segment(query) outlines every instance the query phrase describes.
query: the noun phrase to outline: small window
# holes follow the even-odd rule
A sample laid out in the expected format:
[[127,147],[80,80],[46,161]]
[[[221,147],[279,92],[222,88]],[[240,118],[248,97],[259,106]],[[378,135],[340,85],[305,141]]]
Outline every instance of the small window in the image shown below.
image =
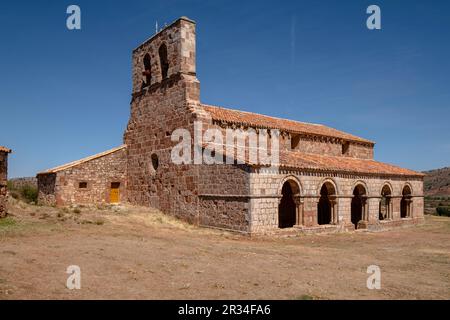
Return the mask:
[[298,135],[292,135],[291,138],[291,150],[293,150],[297,149],[300,141],[300,136]]
[[165,44],[164,43],[160,46],[159,51],[160,65],[161,69],[162,79],[166,79],[168,75],[169,64],[168,59],[167,48]]
[[88,185],[88,183],[86,182],[79,182],[79,189],[86,189]]
[[159,162],[158,157],[156,154],[152,154],[151,156],[152,166],[155,171],[156,171],[159,166]]
[[149,86],[151,83],[151,62],[150,55],[147,53],[144,57],[143,61],[144,67],[143,75],[144,77],[143,86]]
[[350,146],[349,142],[344,142],[342,145],[342,154],[344,155],[348,155],[349,151],[349,144]]

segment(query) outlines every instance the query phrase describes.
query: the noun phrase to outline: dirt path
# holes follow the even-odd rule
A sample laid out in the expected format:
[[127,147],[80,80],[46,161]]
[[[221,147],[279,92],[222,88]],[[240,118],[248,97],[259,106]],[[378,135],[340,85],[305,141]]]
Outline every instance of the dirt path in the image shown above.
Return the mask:
[[[7,223],[0,224],[0,299],[251,299],[437,299],[450,299],[450,218],[427,217],[426,224],[420,227],[380,233],[363,233],[303,236],[292,238],[250,238],[188,226],[149,210],[142,209],[106,210],[76,214],[55,209],[26,207],[17,210]],[[68,290],[65,285],[68,276],[65,269],[70,265],[78,265],[81,269],[81,290]],[[379,265],[382,276],[381,290],[368,290],[366,285],[368,265]]]

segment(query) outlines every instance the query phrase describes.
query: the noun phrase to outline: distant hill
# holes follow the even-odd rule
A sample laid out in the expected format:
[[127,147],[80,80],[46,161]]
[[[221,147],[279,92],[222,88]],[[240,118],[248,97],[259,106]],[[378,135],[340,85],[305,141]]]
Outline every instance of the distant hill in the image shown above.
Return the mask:
[[10,188],[11,187],[17,189],[19,189],[24,186],[27,185],[35,187],[37,187],[37,179],[34,177],[23,177],[21,178],[13,178],[8,180]]
[[444,168],[438,169],[422,172],[426,175],[424,179],[424,191],[425,195],[430,196],[450,196],[450,167],[446,167]]

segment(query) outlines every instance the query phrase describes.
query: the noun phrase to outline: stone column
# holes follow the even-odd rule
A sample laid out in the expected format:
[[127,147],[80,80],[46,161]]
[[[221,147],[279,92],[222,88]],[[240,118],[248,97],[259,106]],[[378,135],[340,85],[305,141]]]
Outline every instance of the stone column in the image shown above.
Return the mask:
[[337,211],[336,209],[337,205],[336,197],[329,197],[330,204],[331,210],[331,219],[330,224],[337,224],[338,222]]
[[391,220],[392,220],[392,204],[391,197],[386,197],[386,219]]
[[367,197],[361,196],[360,201],[361,199],[362,211],[362,220],[365,221],[369,221],[369,213],[367,209]]
[[295,226],[303,226],[304,224],[304,219],[303,215],[304,207],[304,201],[302,201],[300,197],[296,197],[295,196],[294,201],[296,205],[296,222]]
[[412,216],[412,199],[406,199],[407,207],[407,215],[405,215],[409,218],[413,217]]

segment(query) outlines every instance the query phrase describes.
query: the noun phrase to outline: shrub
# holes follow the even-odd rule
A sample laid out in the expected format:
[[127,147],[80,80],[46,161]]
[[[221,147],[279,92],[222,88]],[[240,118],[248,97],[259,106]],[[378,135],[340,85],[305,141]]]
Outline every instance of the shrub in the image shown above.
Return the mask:
[[436,211],[439,216],[446,216],[450,217],[450,207],[446,207],[440,206],[436,208]]
[[38,192],[37,188],[29,185],[24,185],[20,190],[20,192],[25,201],[29,203],[33,202],[36,203],[38,198]]

